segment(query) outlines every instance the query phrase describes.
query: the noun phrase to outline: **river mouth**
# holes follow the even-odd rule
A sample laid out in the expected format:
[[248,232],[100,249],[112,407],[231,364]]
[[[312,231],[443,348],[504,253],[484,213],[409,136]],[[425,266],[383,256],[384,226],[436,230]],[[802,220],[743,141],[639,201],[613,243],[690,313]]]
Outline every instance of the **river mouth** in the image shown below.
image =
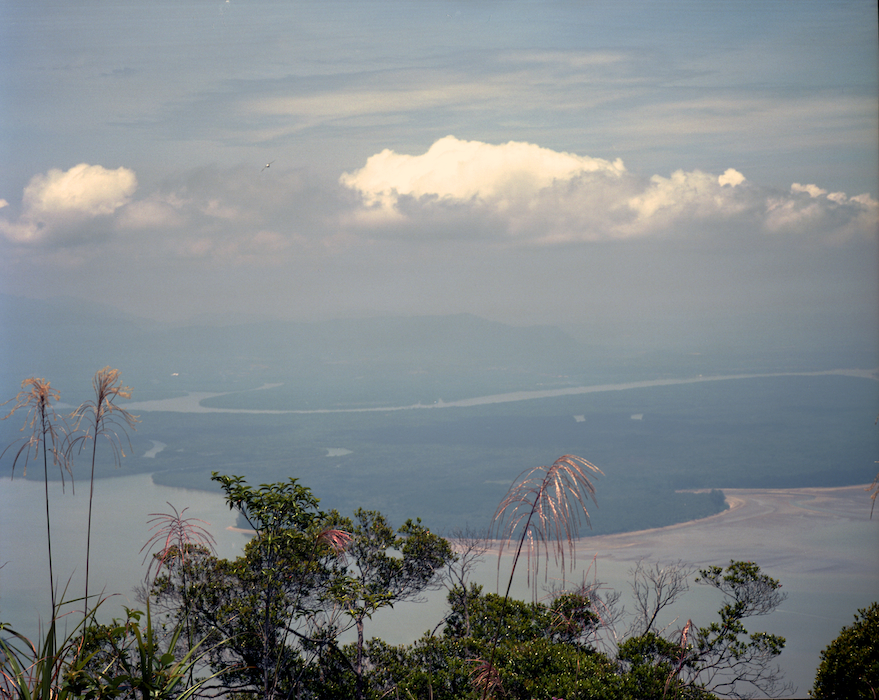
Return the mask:
[[[131,412],[158,411],[189,413],[205,413],[276,414],[312,414],[382,412],[470,407],[605,392],[722,381],[783,377],[834,376],[845,376],[877,380],[877,371],[868,369],[835,369],[813,372],[720,375],[699,376],[687,378],[646,380],[622,383],[571,387],[541,390],[527,390],[482,396],[450,401],[439,399],[433,403],[421,403],[398,406],[378,406],[310,409],[244,409],[211,407],[202,405],[203,401],[217,397],[256,392],[283,386],[279,383],[268,384],[243,392],[188,392],[185,396],[128,403],[124,407]],[[633,414],[632,420],[643,420],[643,414]]]

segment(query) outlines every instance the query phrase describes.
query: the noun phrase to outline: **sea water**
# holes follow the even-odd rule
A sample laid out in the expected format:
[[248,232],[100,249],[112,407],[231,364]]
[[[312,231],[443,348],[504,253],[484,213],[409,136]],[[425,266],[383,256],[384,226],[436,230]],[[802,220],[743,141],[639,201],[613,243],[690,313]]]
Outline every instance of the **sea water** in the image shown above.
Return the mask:
[[[806,497],[801,514],[795,510],[770,521],[733,512],[695,523],[642,533],[580,540],[576,570],[565,574],[568,582],[586,578],[623,593],[622,604],[631,612],[631,572],[638,561],[667,563],[681,559],[694,566],[725,565],[731,558],[756,560],[764,572],[780,580],[788,598],[773,615],[745,621],[749,631],[763,630],[787,637],[787,645],[778,662],[801,698],[811,686],[821,651],[853,617],[856,610],[879,598],[879,518],[869,519],[869,498],[854,491],[856,512],[820,514],[821,506],[810,508]],[[220,494],[155,485],[148,474],[96,480],[94,491],[89,592],[113,594],[101,607],[103,619],[121,615],[125,606],[141,607],[133,592],[147,572],[143,547],[152,536],[149,521],[153,514],[171,512],[171,504],[186,517],[199,518],[216,539],[218,556],[232,558],[241,553],[247,537],[234,529],[236,518]],[[0,620],[31,637],[50,616],[45,498],[43,482],[3,477],[0,486]],[[63,492],[60,482],[49,482],[49,496],[55,588],[69,600],[84,594],[85,547],[89,496],[88,483],[67,484]],[[447,610],[443,589],[427,593],[420,602],[399,604],[367,621],[365,632],[393,644],[409,643],[436,627]],[[723,598],[713,588],[694,585],[659,622],[672,631],[690,619],[700,627],[715,620]],[[510,562],[508,554],[500,561],[490,552],[472,575],[490,593],[505,588]],[[536,581],[536,588],[527,588],[524,568],[517,571],[512,594],[520,599],[545,598],[547,588],[561,584],[561,571],[552,567]],[[619,636],[627,631],[624,619],[616,629]]]
[[[246,537],[239,532],[227,529],[235,524],[236,517],[219,494],[155,485],[149,473],[96,480],[94,484],[89,577],[89,595],[112,594],[101,606],[103,620],[124,614],[124,607],[139,607],[134,590],[145,578],[150,548],[142,549],[155,532],[148,521],[157,514],[186,510],[182,517],[200,519],[217,541],[217,554],[224,557],[234,557],[241,553]],[[49,578],[45,488],[42,482],[5,476],[0,481],[0,619],[29,636],[36,634],[39,621],[44,623],[50,618],[51,606]],[[89,482],[78,482],[74,485],[68,480],[65,487],[58,481],[49,481],[49,522],[51,526],[52,560],[57,600],[82,598],[85,592],[86,535],[88,526]],[[83,609],[80,601],[66,609]]]

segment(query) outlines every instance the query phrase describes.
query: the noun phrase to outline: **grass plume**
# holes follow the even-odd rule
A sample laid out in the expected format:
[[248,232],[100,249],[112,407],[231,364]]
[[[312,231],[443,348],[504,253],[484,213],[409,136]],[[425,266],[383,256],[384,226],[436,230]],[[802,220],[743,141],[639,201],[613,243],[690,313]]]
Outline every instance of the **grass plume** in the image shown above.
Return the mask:
[[538,575],[542,550],[547,566],[551,550],[557,563],[561,562],[563,573],[566,565],[566,545],[572,567],[576,559],[575,540],[579,535],[579,527],[583,519],[589,524],[587,503],[590,497],[595,503],[595,488],[589,475],[604,474],[598,467],[581,457],[568,454],[559,457],[551,466],[540,466],[521,472],[494,513],[490,534],[500,539],[498,555],[498,571],[503,553],[510,542],[518,541],[504,598],[488,661],[479,660],[480,673],[475,676],[476,685],[483,687],[483,700],[494,690],[499,679],[494,679],[494,660],[499,634],[518,561],[527,542],[528,584]]
[[41,450],[43,455],[46,519],[48,546],[48,558],[52,611],[56,610],[55,587],[53,568],[51,528],[48,482],[48,456],[51,452],[53,465],[59,466],[63,489],[65,482],[65,470],[72,477],[69,459],[63,446],[68,434],[67,426],[54,410],[53,403],[57,403],[60,397],[59,392],[51,388],[50,382],[42,378],[31,377],[22,382],[21,389],[14,399],[14,405],[4,417],[4,421],[20,410],[25,412],[25,421],[21,431],[29,434],[6,447],[0,455],[0,459],[18,444],[13,460],[12,472],[13,476],[18,463],[23,461],[23,473],[25,477],[29,459],[37,459]]
[[96,372],[93,381],[95,398],[80,405],[71,415],[77,432],[82,431],[68,446],[68,455],[75,451],[80,452],[86,443],[91,442],[92,451],[87,531],[84,606],[86,619],[89,605],[89,571],[91,532],[96,454],[98,438],[103,437],[110,444],[115,465],[119,466],[121,459],[125,454],[121,444],[120,433],[128,440],[127,429],[134,429],[138,418],[115,404],[117,398],[131,399],[131,388],[122,385],[119,377],[121,372],[108,366]]
[[[203,547],[211,552],[215,551],[216,541],[209,531],[200,524],[209,525],[206,521],[195,518],[184,518],[187,508],[179,512],[172,504],[168,503],[173,513],[151,513],[148,522],[153,533],[140,551],[147,550],[144,560],[151,559],[148,569],[147,577],[149,578],[154,566],[156,570],[153,579],[157,578],[162,568],[175,559],[179,559],[181,565],[185,564],[185,555],[195,547]],[[161,546],[155,554],[151,550],[153,546],[161,542]]]
[[563,455],[550,466],[540,466],[525,471],[517,478],[498,507],[493,517],[492,535],[500,539],[498,565],[505,549],[518,537],[518,542],[506,594],[508,595],[517,563],[525,548],[528,564],[528,583],[539,574],[541,551],[547,563],[552,550],[556,564],[560,562],[564,572],[566,561],[566,545],[573,566],[576,555],[574,541],[579,537],[579,528],[583,519],[590,524],[587,503],[590,497],[595,502],[595,488],[588,475],[603,473],[597,466],[576,455]]

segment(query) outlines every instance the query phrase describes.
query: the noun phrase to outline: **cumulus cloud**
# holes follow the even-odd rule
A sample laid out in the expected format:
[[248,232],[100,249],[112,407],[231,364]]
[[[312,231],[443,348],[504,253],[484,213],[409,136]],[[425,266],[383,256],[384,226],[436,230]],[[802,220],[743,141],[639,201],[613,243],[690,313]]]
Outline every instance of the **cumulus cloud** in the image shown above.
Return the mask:
[[865,231],[875,237],[879,220],[879,203],[867,193],[850,197],[841,192],[830,193],[814,184],[792,183],[789,195],[772,196],[767,199],[765,224],[768,230],[776,232],[818,229],[825,231],[828,238],[837,241]]
[[727,216],[743,212],[748,206],[747,200],[737,197],[733,189],[745,180],[736,170],[729,169],[720,178],[700,171],[686,172],[680,169],[667,178],[657,175],[651,177],[649,185],[638,195],[628,200],[628,206],[635,215],[635,219],[630,228],[644,232],[649,231],[651,227],[667,226],[682,219],[703,219],[712,216]]
[[387,149],[369,158],[361,170],[341,175],[340,183],[361,193],[367,206],[377,206],[392,210],[401,195],[419,198],[426,196],[455,200],[482,200],[504,206],[514,199],[527,198],[559,181],[568,181],[581,174],[598,172],[618,176],[626,171],[621,160],[611,161],[555,151],[527,143],[518,142],[496,145],[473,141],[462,141],[450,135],[435,142],[425,154],[418,156],[399,154]]
[[793,183],[791,186],[791,192],[796,193],[800,193],[800,192],[808,194],[812,198],[816,198],[827,193],[828,192],[814,184],[809,184],[803,185],[799,183]]
[[728,168],[722,175],[718,177],[718,182],[721,186],[728,185],[734,187],[741,184],[745,181],[744,175],[733,168]]
[[137,180],[134,171],[123,167],[112,170],[100,166],[81,163],[66,171],[51,168],[47,173],[34,176],[24,190],[22,200],[22,213],[17,221],[0,220],[0,230],[8,238],[19,243],[36,242],[51,236],[79,230],[84,222],[111,215],[128,202],[137,188]]
[[446,136],[420,155],[400,154],[388,149],[369,157],[362,169],[342,174],[340,184],[359,194],[361,206],[347,221],[356,227],[405,229],[423,235],[455,229],[466,235],[499,235],[536,243],[601,240],[675,234],[693,230],[719,230],[737,222],[743,230],[773,232],[801,225],[802,231],[840,235],[860,231],[875,232],[877,217],[874,201],[867,195],[851,197],[839,192],[829,194],[819,186],[794,183],[788,195],[752,184],[740,171],[730,167],[720,175],[694,170],[644,178],[628,171],[620,159],[610,160],[550,150],[533,144],[514,142],[495,145]]

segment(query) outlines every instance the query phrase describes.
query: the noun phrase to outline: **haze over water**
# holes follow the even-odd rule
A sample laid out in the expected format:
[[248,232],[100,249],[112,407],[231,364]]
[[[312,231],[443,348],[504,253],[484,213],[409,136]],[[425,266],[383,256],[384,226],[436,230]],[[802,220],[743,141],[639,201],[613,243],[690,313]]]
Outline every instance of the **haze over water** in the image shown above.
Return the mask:
[[[875,0],[584,2],[365,0],[64,3],[50,0],[0,5],[0,401],[13,397],[25,377],[46,377],[70,406],[88,399],[93,372],[106,365],[120,369],[144,418],[127,465],[135,475],[99,480],[97,496],[106,525],[95,546],[108,589],[127,592],[138,576],[148,513],[192,504],[191,514],[215,522],[227,555],[241,546],[241,536],[223,529],[235,520],[215,494],[154,486],[147,472],[163,483],[207,488],[214,468],[261,482],[297,476],[330,506],[375,508],[399,518],[429,513],[444,526],[489,514],[516,472],[571,451],[602,464],[600,527],[612,532],[715,512],[712,496],[683,489],[737,486],[852,486],[876,474],[879,346],[879,13]],[[793,593],[784,610],[770,620],[811,646],[791,667],[803,694],[816,651],[854,612],[875,564],[875,525],[839,506],[824,514],[802,502],[781,513],[734,511],[714,521],[639,537],[623,550],[610,543],[597,563],[621,586],[634,552],[757,559]],[[0,614],[27,626],[46,613],[42,496],[36,482],[8,482],[0,464],[0,589]],[[82,576],[83,484],[74,496],[51,488],[58,572]],[[1,448],[20,435],[10,421],[0,425]]]

